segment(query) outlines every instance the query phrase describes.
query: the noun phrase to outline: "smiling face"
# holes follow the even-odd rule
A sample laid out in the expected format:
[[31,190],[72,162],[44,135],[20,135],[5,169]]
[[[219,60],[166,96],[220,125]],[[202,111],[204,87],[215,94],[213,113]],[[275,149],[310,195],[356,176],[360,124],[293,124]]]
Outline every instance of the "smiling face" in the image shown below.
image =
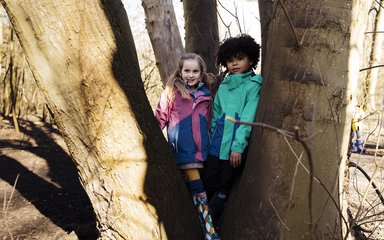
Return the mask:
[[193,59],[187,59],[189,60],[184,60],[182,69],[181,70],[181,76],[182,80],[186,80],[189,86],[193,88],[194,88],[196,84],[200,82],[201,76],[201,69],[200,65],[198,61]]
[[249,57],[243,54],[238,54],[240,55],[233,56],[226,60],[226,66],[228,70],[231,74],[240,74],[249,71],[253,63],[249,58]]

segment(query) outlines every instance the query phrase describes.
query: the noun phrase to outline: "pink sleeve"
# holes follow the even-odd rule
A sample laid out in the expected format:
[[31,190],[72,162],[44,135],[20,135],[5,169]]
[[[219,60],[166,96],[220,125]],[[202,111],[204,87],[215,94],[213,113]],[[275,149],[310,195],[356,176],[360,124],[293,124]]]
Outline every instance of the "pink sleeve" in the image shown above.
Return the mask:
[[157,120],[158,120],[160,128],[163,129],[167,124],[169,120],[169,117],[170,107],[166,91],[163,91],[162,95],[161,93],[161,97],[157,105],[155,115]]

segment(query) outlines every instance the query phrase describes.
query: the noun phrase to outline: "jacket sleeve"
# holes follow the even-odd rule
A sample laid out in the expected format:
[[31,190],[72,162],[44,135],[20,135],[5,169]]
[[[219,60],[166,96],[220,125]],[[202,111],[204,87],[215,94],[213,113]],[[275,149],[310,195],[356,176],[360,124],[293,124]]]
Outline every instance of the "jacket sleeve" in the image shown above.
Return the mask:
[[[259,100],[259,93],[261,88],[261,84],[257,83],[254,87],[247,91],[247,96],[243,111],[242,111],[240,120],[246,122],[254,122],[256,114],[258,104]],[[244,149],[246,148],[248,144],[248,140],[253,126],[249,126],[242,124],[241,123],[236,131],[236,135],[234,140],[232,144],[231,151],[234,152],[238,152],[243,153]]]
[[168,124],[170,115],[170,105],[168,99],[168,97],[166,91],[162,91],[164,92],[161,95],[161,97],[157,105],[155,115],[161,129],[161,130],[165,129],[163,128]]
[[216,126],[217,119],[221,113],[221,107],[220,98],[217,96],[220,94],[216,94],[213,103],[211,104],[212,106],[212,118],[210,128],[210,133],[214,133],[213,132]]

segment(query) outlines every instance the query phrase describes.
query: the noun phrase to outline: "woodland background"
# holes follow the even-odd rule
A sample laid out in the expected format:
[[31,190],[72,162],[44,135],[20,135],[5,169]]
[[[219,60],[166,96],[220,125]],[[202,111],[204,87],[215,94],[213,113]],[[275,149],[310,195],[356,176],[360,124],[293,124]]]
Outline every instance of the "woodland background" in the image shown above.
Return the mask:
[[[261,139],[252,151],[251,158],[262,159],[255,165],[249,166],[239,187],[239,201],[232,201],[226,216],[235,220],[241,227],[233,225],[224,232],[225,239],[274,239],[278,236],[294,239],[299,236],[305,239],[342,239],[328,233],[333,226],[336,232],[339,225],[346,227],[347,235],[356,239],[383,239],[383,202],[379,193],[383,191],[382,136],[383,84],[383,1],[352,1],[335,12],[344,14],[351,8],[367,18],[361,43],[363,51],[359,52],[360,64],[346,67],[345,52],[354,52],[346,39],[353,38],[353,27],[344,22],[348,17],[332,13],[342,1],[316,3],[308,0],[303,9],[293,1],[274,1],[269,39],[270,49],[263,45],[263,56],[271,53],[271,57],[263,59],[261,71],[268,82],[262,98],[259,120],[292,132],[295,126],[318,129],[324,131],[319,140],[307,140],[312,148],[316,176],[309,173],[309,165],[299,144],[285,138],[273,136],[255,131],[253,139]],[[155,239],[171,239],[184,234],[195,240],[198,225],[196,220],[161,208],[162,204],[176,203],[165,199],[174,193],[162,188],[164,194],[157,199],[158,190],[153,190],[152,181],[163,175],[163,170],[152,162],[151,151],[158,156],[160,151],[146,150],[149,165],[144,181],[140,163],[136,159],[142,151],[129,151],[127,161],[135,163],[133,169],[124,173],[110,169],[119,180],[110,184],[110,176],[104,177],[104,163],[109,164],[108,157],[104,158],[98,167],[85,170],[91,159],[98,163],[97,153],[87,152],[91,158],[78,155],[82,144],[87,142],[89,137],[96,136],[91,146],[98,146],[95,139],[99,137],[92,128],[77,127],[81,144],[74,144],[70,125],[61,114],[75,114],[70,111],[53,109],[56,119],[52,119],[52,101],[59,105],[53,97],[44,98],[35,81],[43,85],[32,73],[24,55],[28,42],[20,29],[14,29],[2,11],[2,65],[0,143],[0,172],[3,206],[0,235],[4,239],[93,239],[100,231],[104,239],[144,239],[149,234]],[[346,167],[354,170],[345,172],[346,218],[344,223],[321,221],[322,216],[339,210],[329,206],[321,208],[317,221],[321,233],[303,230],[308,222],[312,223],[311,211],[306,196],[309,174],[319,189],[312,189],[316,197],[313,207],[318,213],[318,206],[322,204],[324,189],[332,189],[333,200],[338,202],[337,183],[334,170],[340,165],[325,153],[337,153],[344,158],[347,141],[338,139],[336,134],[347,135],[350,114],[343,112],[337,117],[309,117],[309,106],[318,104],[318,111],[322,112],[323,104],[327,116],[331,110],[350,109],[357,102],[363,106],[367,114],[364,124],[365,154],[352,154],[346,161]],[[161,75],[144,24],[145,14],[140,5],[145,1],[124,1],[135,42],[140,68],[140,74],[150,105],[154,107],[162,90]],[[217,1],[218,12],[226,16],[219,20],[220,39],[243,32],[249,32],[260,42],[262,33],[249,28],[259,24],[257,1]],[[188,207],[188,196],[181,181],[172,190],[181,194],[183,200],[172,207],[188,210],[185,215],[190,216],[193,209]],[[181,1],[171,1],[175,10],[180,32],[184,35],[182,5]],[[170,186],[178,181],[174,167],[168,161],[165,173],[175,171],[175,177],[165,178],[160,186]],[[348,160],[356,163],[364,169],[377,188],[376,192],[364,175],[353,166],[348,167]],[[88,109],[87,118],[97,120],[92,114],[99,111],[89,107],[76,106],[74,112]],[[141,219],[137,218],[138,212],[125,215],[131,209],[138,209],[151,217]],[[164,148],[160,131],[150,136]],[[129,113],[124,120],[115,120],[147,128],[130,119]],[[157,209],[160,219],[154,225],[149,219],[155,215],[153,208]],[[354,73],[355,83],[347,83],[347,72]],[[178,219],[192,227],[184,230],[183,224],[172,225]],[[57,82],[66,88],[68,78],[63,77]],[[91,81],[83,81],[83,86],[98,87]],[[41,45],[41,49],[52,44],[56,47],[53,39]],[[308,125],[301,120],[301,110],[305,120],[309,118],[312,123]],[[273,190],[260,186],[266,180]],[[317,97],[321,92],[327,92],[329,98]],[[142,180],[146,194],[139,193]],[[312,83],[323,86],[314,92]],[[146,108],[129,98],[130,104]],[[23,38],[24,48],[20,46],[17,37]],[[114,155],[114,163],[125,162]],[[286,113],[281,123],[277,114]],[[289,165],[290,153],[297,154]],[[39,69],[36,64],[30,64],[32,71]],[[103,8],[115,10],[114,3]],[[38,24],[34,16],[30,15],[32,24]],[[352,88],[354,102],[348,98]],[[115,121],[108,125],[120,129]],[[57,33],[46,31],[54,39]],[[133,146],[140,137],[132,137]],[[129,229],[131,238],[121,229]],[[276,81],[283,91],[272,85]],[[121,143],[110,140],[113,147]],[[129,85],[138,86],[131,78]],[[39,37],[45,35],[36,28]],[[337,98],[342,99],[342,105],[338,105]],[[48,91],[56,91],[52,84]],[[231,220],[226,220],[227,227],[231,225]],[[137,117],[139,122],[148,118]],[[313,13],[302,17],[300,13]],[[291,91],[295,97],[285,95]],[[81,123],[85,119],[74,117]],[[270,73],[280,71],[280,76]],[[329,135],[329,128],[336,136]],[[267,108],[275,108],[276,114]],[[270,172],[272,177],[266,176],[265,172]],[[188,37],[186,32],[182,44]],[[256,180],[256,184],[245,184]],[[10,1],[7,7],[13,7]],[[99,76],[95,80],[102,82]],[[169,219],[161,219],[165,215]]]

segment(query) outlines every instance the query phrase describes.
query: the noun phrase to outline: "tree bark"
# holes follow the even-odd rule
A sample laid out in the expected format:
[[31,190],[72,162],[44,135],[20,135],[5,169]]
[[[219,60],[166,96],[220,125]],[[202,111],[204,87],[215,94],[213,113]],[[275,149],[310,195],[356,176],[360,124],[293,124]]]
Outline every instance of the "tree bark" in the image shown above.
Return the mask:
[[218,69],[215,62],[216,60],[216,55],[219,42],[217,10],[217,4],[216,0],[183,0],[186,37],[185,35],[185,48],[187,52],[193,52],[202,56],[206,62],[208,72],[214,73],[218,73]]
[[142,0],[142,3],[146,18],[146,26],[154,52],[158,69],[163,83],[165,85],[168,79],[178,66],[179,57],[184,53],[184,48],[182,42],[173,7],[172,0]]
[[279,131],[255,126],[250,141],[250,148],[245,169],[236,192],[233,193],[225,213],[222,234],[222,239],[343,239],[341,230],[347,223],[341,220],[342,205],[340,196],[343,185],[344,170],[351,123],[350,119],[352,111],[351,100],[355,95],[354,91],[357,81],[362,39],[367,14],[365,1],[318,1],[314,0],[298,1],[274,1],[267,41],[267,49],[263,65],[264,79],[256,121],[283,130]]
[[272,19],[273,11],[272,13],[273,7],[273,0],[260,0],[258,1],[259,5],[259,10],[261,33],[261,37],[262,41],[261,46],[261,62],[262,60],[262,63],[266,56],[268,33],[270,22]]
[[365,45],[364,52],[365,65],[361,65],[360,68],[365,68],[366,70],[361,72],[360,77],[361,82],[360,85],[360,94],[358,103],[364,107],[367,112],[373,112],[377,110],[377,103],[381,104],[383,100],[383,95],[384,85],[383,81],[379,81],[384,77],[384,71],[383,67],[380,68],[374,67],[384,63],[383,45],[384,43],[384,34],[382,31],[384,28],[384,12],[383,8],[384,4],[383,0],[379,1],[373,1],[369,13],[369,17],[364,42]]
[[120,0],[102,1],[62,1],[42,0],[37,2],[22,0],[4,0],[0,3],[5,7],[20,40],[37,83],[45,98],[64,137],[79,174],[80,179],[92,203],[96,216],[101,239],[198,239],[201,233],[195,210],[189,195],[162,134],[154,117],[143,88],[134,44],[125,10]]

